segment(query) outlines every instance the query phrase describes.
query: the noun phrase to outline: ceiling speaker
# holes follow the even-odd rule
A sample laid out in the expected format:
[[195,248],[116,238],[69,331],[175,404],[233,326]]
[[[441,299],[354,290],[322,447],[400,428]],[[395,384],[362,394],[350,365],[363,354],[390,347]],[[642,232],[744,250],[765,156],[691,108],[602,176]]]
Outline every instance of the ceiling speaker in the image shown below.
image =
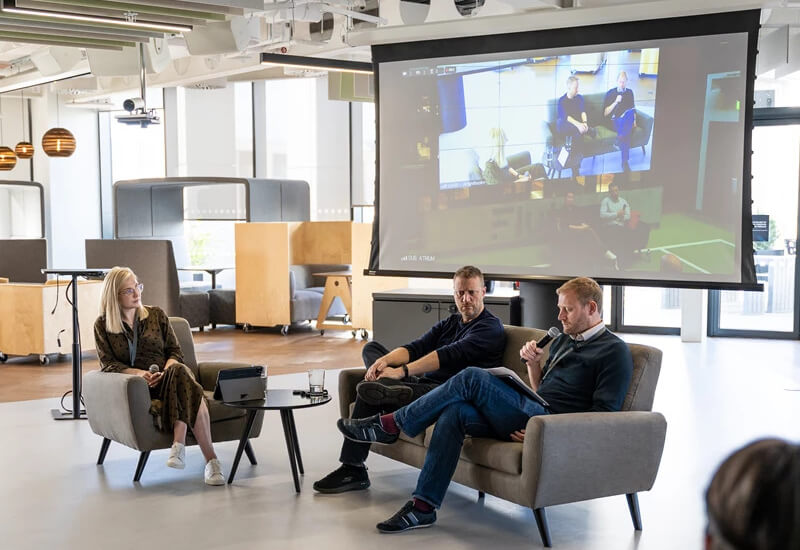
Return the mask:
[[72,69],[83,59],[83,55],[80,49],[67,47],[54,46],[35,53],[30,56],[31,61],[42,75],[47,76],[53,76],[63,73]]
[[256,18],[235,17],[230,20],[210,23],[201,27],[197,27],[191,32],[183,34],[189,54],[196,55],[205,55],[241,52],[247,47],[251,39],[260,40],[260,20]]
[[[139,50],[138,46],[124,48],[120,51],[91,49],[87,48],[88,59],[92,74],[99,76],[123,76],[139,74]],[[170,52],[165,39],[155,38],[145,45],[144,52],[145,69],[149,73],[159,73],[166,69],[171,61]]]

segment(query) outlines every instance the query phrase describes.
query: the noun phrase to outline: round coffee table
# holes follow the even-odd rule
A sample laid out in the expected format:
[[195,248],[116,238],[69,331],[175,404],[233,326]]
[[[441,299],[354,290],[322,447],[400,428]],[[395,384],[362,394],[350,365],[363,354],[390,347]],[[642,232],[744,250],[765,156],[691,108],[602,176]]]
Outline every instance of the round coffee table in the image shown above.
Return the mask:
[[293,476],[296,493],[300,491],[298,472],[304,475],[304,471],[293,414],[294,409],[308,408],[326,404],[331,401],[331,397],[327,395],[316,397],[310,397],[294,394],[294,390],[288,389],[268,389],[264,399],[238,402],[225,402],[224,405],[247,410],[247,420],[236,452],[227,483],[232,483],[234,479],[242,453],[245,451],[256,415],[259,410],[278,410],[280,414]]

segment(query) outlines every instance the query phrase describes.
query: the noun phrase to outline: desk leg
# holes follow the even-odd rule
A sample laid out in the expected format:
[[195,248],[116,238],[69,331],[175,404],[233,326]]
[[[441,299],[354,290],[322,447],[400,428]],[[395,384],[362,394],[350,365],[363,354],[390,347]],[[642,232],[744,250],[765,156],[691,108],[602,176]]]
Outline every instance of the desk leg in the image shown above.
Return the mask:
[[288,453],[293,476],[294,484],[296,492],[300,493],[300,488],[296,460],[294,449],[294,444],[292,436],[292,431],[290,422],[291,412],[285,409],[281,409],[280,412],[286,443]]
[[78,288],[77,275],[73,275],[71,280],[72,290],[72,330],[73,334],[72,353],[72,401],[73,407],[71,413],[63,412],[58,409],[50,409],[54,420],[64,420],[87,419],[85,410],[81,410],[81,387],[82,365],[81,349],[79,332],[78,303]]
[[299,473],[304,475],[304,468],[300,452],[299,444],[297,435],[297,431],[293,414],[293,411],[290,409],[287,411],[289,424],[291,431],[297,464],[298,465]]
[[233,482],[238,466],[240,460],[245,447],[248,443],[250,433],[252,429],[257,412],[256,408],[248,411],[248,414],[245,427],[240,440],[231,469],[227,483],[230,484]]

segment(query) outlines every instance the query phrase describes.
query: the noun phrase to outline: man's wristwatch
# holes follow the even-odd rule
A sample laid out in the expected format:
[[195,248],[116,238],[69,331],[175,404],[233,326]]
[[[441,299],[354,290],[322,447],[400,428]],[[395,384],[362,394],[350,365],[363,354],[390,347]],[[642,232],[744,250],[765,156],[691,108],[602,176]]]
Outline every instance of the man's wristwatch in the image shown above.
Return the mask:
[[409,374],[409,370],[407,364],[402,364],[401,367],[403,370],[404,374],[404,378],[408,378],[410,376]]

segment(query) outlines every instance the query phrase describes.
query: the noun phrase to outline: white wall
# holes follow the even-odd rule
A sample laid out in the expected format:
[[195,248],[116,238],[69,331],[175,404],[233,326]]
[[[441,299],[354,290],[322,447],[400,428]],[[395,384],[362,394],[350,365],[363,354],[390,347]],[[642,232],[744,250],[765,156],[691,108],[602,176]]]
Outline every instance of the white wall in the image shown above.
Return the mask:
[[[48,242],[48,266],[52,268],[81,267],[85,265],[85,239],[101,237],[99,166],[99,153],[97,113],[93,111],[57,107],[58,95],[47,92],[44,97],[33,102],[33,143],[37,150],[33,158],[35,179],[44,185],[45,192],[45,207],[46,235]],[[57,125],[66,128],[72,132],[76,139],[77,147],[72,156],[67,158],[50,158],[41,151],[41,138],[46,131]]]
[[316,131],[317,153],[316,209],[312,203],[312,220],[350,220],[350,155],[349,132],[349,102],[328,100],[328,86],[326,78],[317,78],[316,83],[316,117],[317,127]]

